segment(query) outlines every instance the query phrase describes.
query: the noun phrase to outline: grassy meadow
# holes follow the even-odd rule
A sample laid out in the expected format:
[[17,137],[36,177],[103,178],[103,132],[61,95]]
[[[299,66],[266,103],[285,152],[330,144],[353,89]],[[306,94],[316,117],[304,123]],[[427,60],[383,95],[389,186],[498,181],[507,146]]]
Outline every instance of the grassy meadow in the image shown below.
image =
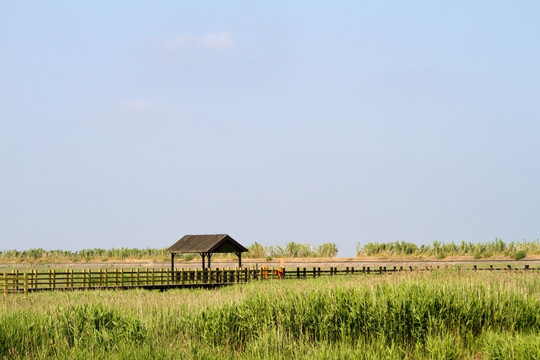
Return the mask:
[[111,359],[290,359],[298,358],[331,359],[540,359],[540,275],[536,272],[485,272],[477,273],[454,270],[443,270],[430,272],[411,272],[386,275],[360,275],[300,280],[254,282],[215,290],[172,290],[164,292],[153,292],[141,290],[119,291],[85,291],[34,293],[26,297],[12,294],[0,302],[0,358],[11,359],[33,358],[72,359],[102,358]]

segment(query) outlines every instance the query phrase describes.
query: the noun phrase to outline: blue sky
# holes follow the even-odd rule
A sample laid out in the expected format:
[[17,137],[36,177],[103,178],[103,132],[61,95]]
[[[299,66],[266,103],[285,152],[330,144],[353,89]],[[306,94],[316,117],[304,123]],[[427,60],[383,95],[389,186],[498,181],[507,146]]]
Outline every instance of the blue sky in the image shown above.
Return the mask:
[[336,242],[342,256],[353,256],[358,243],[404,240],[420,244],[436,240],[486,242],[497,237],[509,242],[540,238],[540,3],[533,1],[420,1],[407,3],[395,1],[292,2],[202,1],[33,2],[3,1],[0,10],[0,249],[57,248],[74,250],[97,247],[167,247],[185,234],[227,233],[244,244],[282,245],[290,241],[310,243]]

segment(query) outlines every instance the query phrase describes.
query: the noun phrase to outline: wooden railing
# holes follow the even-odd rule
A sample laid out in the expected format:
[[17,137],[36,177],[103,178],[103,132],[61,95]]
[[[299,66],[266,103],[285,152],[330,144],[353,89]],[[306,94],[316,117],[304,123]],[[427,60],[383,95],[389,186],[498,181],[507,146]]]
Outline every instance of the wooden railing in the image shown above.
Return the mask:
[[[434,270],[440,267],[432,267],[392,266],[368,267],[364,266],[361,268],[347,267],[339,269],[335,267],[325,268],[316,267],[310,268],[273,268],[263,267],[257,268],[207,269],[161,269],[109,269],[57,270],[39,271],[33,270],[29,272],[20,273],[16,270],[10,273],[0,273],[0,288],[5,297],[8,293],[21,293],[28,294],[28,292],[53,290],[115,289],[145,288],[150,289],[161,289],[189,287],[213,287],[247,282],[256,280],[281,279],[298,279],[312,277],[365,274],[380,274],[410,271],[427,271]],[[482,271],[504,270],[509,271],[539,271],[540,268],[533,268],[528,266],[496,268],[492,266],[479,268],[475,265],[467,268],[458,268],[463,270]]]

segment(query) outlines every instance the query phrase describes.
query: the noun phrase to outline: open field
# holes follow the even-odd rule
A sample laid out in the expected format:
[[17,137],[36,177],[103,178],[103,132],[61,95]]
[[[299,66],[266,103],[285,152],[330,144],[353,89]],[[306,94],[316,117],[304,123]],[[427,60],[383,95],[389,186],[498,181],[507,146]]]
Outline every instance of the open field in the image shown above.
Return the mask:
[[[285,268],[308,267],[306,268],[319,267],[323,268],[336,267],[342,268],[349,267],[361,268],[365,266],[377,267],[382,266],[411,266],[415,267],[434,266],[458,266],[471,267],[475,264],[485,266],[494,265],[504,267],[508,265],[515,267],[522,267],[526,264],[536,267],[540,267],[540,255],[531,255],[525,259],[518,261],[507,258],[497,257],[489,259],[475,259],[471,256],[452,257],[444,259],[439,259],[431,257],[404,257],[382,257],[332,258],[283,258]],[[47,269],[111,269],[152,268],[157,269],[170,267],[170,261],[143,260],[137,259],[118,260],[77,262],[66,261],[36,262],[0,261],[0,272],[8,272],[13,270],[26,271],[36,269],[42,270]],[[270,268],[280,268],[280,259],[269,260],[262,258],[253,259],[242,259],[243,266],[248,268],[266,266]],[[222,269],[237,267],[237,259],[218,259],[212,260],[212,267]],[[176,267],[193,269],[201,267],[200,255],[189,261],[176,261]]]
[[138,290],[120,291],[64,292],[35,293],[27,298],[15,295],[0,302],[0,357],[8,359],[29,358],[83,359],[95,357],[117,359],[214,359],[287,359],[294,358],[341,359],[540,359],[540,277],[537,272],[466,272],[454,270],[441,270],[430,272],[406,272],[382,276],[358,275],[300,280],[255,282],[214,290],[176,290],[157,292]]
[[[540,260],[540,240],[506,243],[498,238],[493,241],[484,243],[462,242],[458,244],[454,243],[442,243],[435,241],[431,244],[417,246],[413,243],[399,242],[357,244],[357,253],[355,258],[336,258],[339,248],[333,243],[325,243],[318,245],[290,242],[283,246],[264,246],[256,242],[247,246],[248,252],[243,255],[244,261],[248,266],[263,263],[267,266],[278,266],[280,259],[286,259],[287,267],[294,266],[291,262],[307,262],[307,266],[317,266],[309,263],[334,262],[350,262],[349,266],[358,266],[357,262],[377,261],[381,262],[394,261],[429,263],[436,261],[455,262],[474,260],[483,261]],[[161,267],[169,261],[170,255],[166,248],[156,249],[118,248],[104,249],[98,248],[75,251],[61,250],[46,250],[40,248],[25,250],[0,250],[0,264],[66,264],[111,264],[120,265],[128,263],[145,264],[156,267]],[[177,254],[176,261],[184,267],[196,267],[200,257],[196,254]],[[213,261],[219,263],[222,267],[235,262],[235,254],[214,254]],[[323,267],[340,266],[335,264],[322,265]]]

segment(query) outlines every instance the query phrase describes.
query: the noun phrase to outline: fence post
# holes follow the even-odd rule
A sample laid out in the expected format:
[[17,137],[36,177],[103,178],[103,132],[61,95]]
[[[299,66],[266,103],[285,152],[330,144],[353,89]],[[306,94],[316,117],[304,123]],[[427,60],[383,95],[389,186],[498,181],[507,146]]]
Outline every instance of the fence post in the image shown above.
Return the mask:
[[73,290],[74,286],[74,278],[73,269],[70,269],[70,276],[71,290]]
[[28,273],[25,273],[24,276],[24,296],[27,297],[28,295]]
[[136,283],[137,287],[139,286],[140,282],[140,271],[138,267],[136,270]]
[[54,268],[52,271],[52,288],[55,289],[56,287],[56,271]]
[[8,297],[7,296],[8,290],[8,282],[7,273],[4,273],[3,278],[4,276],[4,287],[3,285],[4,291],[4,298]]

